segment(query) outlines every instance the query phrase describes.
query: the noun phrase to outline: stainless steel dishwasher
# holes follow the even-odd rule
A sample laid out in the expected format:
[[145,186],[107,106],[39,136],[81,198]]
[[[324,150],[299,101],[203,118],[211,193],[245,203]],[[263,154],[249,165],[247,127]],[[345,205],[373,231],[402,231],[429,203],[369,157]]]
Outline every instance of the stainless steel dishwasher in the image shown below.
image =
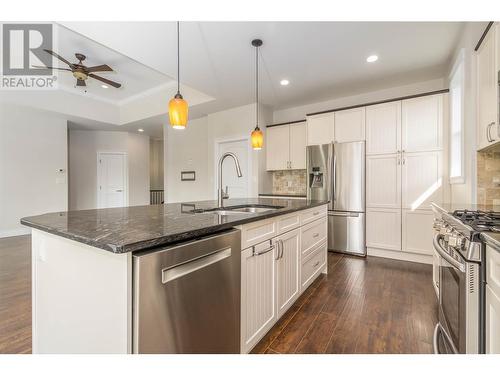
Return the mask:
[[240,270],[241,249],[240,230],[233,229],[221,233],[192,241],[144,252],[133,256],[133,353],[240,353]]

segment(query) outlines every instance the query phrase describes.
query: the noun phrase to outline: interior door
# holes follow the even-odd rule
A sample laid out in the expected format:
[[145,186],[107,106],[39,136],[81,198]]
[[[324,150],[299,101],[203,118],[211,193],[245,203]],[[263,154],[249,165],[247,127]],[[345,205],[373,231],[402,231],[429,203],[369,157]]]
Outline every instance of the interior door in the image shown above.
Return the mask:
[[399,153],[387,154],[366,156],[366,177],[367,181],[366,188],[366,206],[373,208],[389,208],[400,209],[401,205],[401,158]]
[[270,127],[266,129],[267,142],[266,151],[266,158],[267,170],[281,170],[288,169],[289,153],[290,144],[289,125],[284,125],[280,126]]
[[442,149],[443,127],[443,96],[441,94],[425,96],[402,101],[402,151],[408,152],[433,151]]
[[440,203],[443,199],[443,181],[441,159],[441,151],[436,152],[418,152],[405,154],[402,159],[402,207],[413,210],[420,209],[430,209],[430,202]]
[[98,176],[98,208],[102,208],[123,207],[127,205],[127,194],[126,190],[127,186],[127,171],[126,154],[122,153],[99,153],[98,156],[97,166]]
[[401,150],[400,144],[401,140],[401,100],[395,102],[385,103],[366,107],[366,151],[367,155],[378,154],[394,154]]
[[278,254],[276,262],[277,288],[278,318],[289,308],[298,297],[300,288],[299,279],[300,240],[300,229],[296,229],[276,238],[281,244],[281,250]]
[[290,169],[306,169],[306,145],[307,131],[305,121],[300,123],[292,124],[289,125],[289,135],[290,139],[289,146],[290,144],[289,151]]
[[224,162],[222,167],[223,181],[223,190],[227,187],[230,198],[245,198],[249,196],[249,184],[250,178],[249,173],[250,173],[248,164],[249,162],[249,158],[248,154],[249,148],[248,140],[244,139],[245,140],[228,141],[219,143],[219,150],[216,161],[218,162],[220,156],[227,152],[232,152],[238,157],[242,173],[242,177],[238,177],[237,174],[234,162],[231,158],[227,158]]

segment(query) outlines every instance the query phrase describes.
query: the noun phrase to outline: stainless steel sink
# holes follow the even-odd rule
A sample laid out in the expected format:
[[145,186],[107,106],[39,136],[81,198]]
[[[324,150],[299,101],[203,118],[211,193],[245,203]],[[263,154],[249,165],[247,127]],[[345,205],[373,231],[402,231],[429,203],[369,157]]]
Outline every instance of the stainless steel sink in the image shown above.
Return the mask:
[[251,204],[249,205],[240,205],[236,206],[220,207],[208,209],[201,209],[191,211],[197,213],[211,213],[221,215],[251,214],[272,211],[283,208],[285,206],[260,205],[256,204]]

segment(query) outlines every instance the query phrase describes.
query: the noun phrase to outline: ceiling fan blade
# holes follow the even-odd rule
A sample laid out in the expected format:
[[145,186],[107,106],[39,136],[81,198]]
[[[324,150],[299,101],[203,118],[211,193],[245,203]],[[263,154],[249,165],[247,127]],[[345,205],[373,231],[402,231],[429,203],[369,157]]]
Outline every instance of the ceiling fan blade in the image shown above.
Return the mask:
[[80,86],[81,86],[85,87],[86,85],[85,80],[83,80],[77,79],[77,84],[75,85]]
[[32,66],[32,68],[47,69],[63,70],[66,71],[72,71],[71,69],[65,68],[50,67],[40,66]]
[[103,71],[101,72],[108,71],[113,71],[113,69],[107,65],[105,64],[96,66],[90,67],[88,67],[87,70],[89,72],[98,72]]
[[56,53],[50,50],[46,49],[44,49],[44,51],[52,55],[68,65],[72,68],[74,66],[70,62],[62,57]]
[[121,86],[121,84],[115,82],[104,78],[93,74],[92,73],[88,75],[88,76],[98,80],[102,82],[110,85],[116,88],[122,87]]

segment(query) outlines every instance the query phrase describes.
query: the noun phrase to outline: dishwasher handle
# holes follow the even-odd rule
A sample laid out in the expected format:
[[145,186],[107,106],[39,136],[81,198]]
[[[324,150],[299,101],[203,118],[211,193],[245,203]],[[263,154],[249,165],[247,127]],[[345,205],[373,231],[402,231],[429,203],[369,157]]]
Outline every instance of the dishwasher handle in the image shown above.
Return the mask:
[[162,269],[162,283],[165,284],[179,278],[215,263],[223,260],[231,256],[231,248],[229,247],[227,248],[221,249],[214,252],[188,262],[168,268]]

